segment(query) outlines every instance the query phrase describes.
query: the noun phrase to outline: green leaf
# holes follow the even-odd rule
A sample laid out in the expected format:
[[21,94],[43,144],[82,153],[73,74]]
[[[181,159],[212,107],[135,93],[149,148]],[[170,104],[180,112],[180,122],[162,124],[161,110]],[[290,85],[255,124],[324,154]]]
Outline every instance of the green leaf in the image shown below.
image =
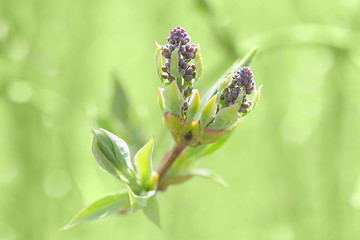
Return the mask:
[[226,143],[231,135],[233,134],[229,133],[225,135],[216,142],[211,144],[201,145],[195,148],[189,148],[186,150],[187,156],[188,159],[199,158],[209,155],[215,152],[216,151]]
[[212,14],[212,10],[206,0],[196,0],[195,3],[198,11],[203,14],[206,15],[210,15]]
[[183,105],[184,101],[183,95],[181,93],[178,87],[175,82],[174,80],[169,86],[166,86],[164,91],[163,94],[165,102],[165,106],[167,110],[171,113],[176,115],[180,117],[182,117],[181,114],[181,109]]
[[226,133],[226,131],[224,130],[217,130],[211,129],[207,127],[204,127],[201,131],[200,135],[200,139],[202,144],[208,144],[213,143],[217,141],[223,137]]
[[220,96],[222,92],[225,88],[229,86],[232,80],[232,76],[230,73],[219,85],[217,92],[217,103],[220,104]]
[[161,77],[162,69],[161,70],[162,65],[161,58],[162,60],[161,49],[162,51],[162,46],[160,45],[156,42],[155,42],[157,46],[157,48],[155,52],[154,58],[154,62],[157,73],[161,81],[164,83],[165,80]]
[[200,99],[198,90],[195,89],[193,92],[193,93],[189,102],[189,106],[186,113],[186,122],[189,123],[194,117],[198,111],[200,107]]
[[162,113],[165,113],[166,112],[165,101],[164,103],[164,98],[163,94],[164,90],[163,88],[159,88],[158,91],[158,103],[160,110],[161,108]]
[[178,60],[179,62],[179,57],[178,53],[180,45],[175,49],[174,50],[171,55],[170,72],[171,76],[172,76],[176,79],[180,77],[181,75],[179,71],[179,67]]
[[190,142],[189,141],[189,146],[192,148],[198,147],[200,143],[200,130],[201,130],[199,121],[196,121],[192,123],[191,128],[191,137],[192,135]]
[[186,121],[178,116],[170,113],[168,112],[166,112],[163,116],[163,120],[164,124],[172,133],[179,134],[184,134],[190,131],[192,126],[191,123],[186,123]]
[[196,70],[196,76],[193,86],[196,86],[198,82],[199,81],[202,74],[203,68],[203,63],[202,58],[200,52],[200,46],[198,42],[197,46],[198,50],[196,53],[196,55],[194,59],[194,62]]
[[115,93],[112,104],[112,110],[114,117],[124,124],[127,124],[129,120],[130,109],[129,108],[129,103],[128,99],[124,90],[120,84],[119,81],[115,75],[114,78],[114,83]]
[[138,172],[140,176],[141,182],[145,185],[149,179],[150,180],[152,176],[152,156],[154,145],[154,135],[136,154],[134,158],[135,160],[135,164]]
[[162,188],[166,189],[168,185],[176,185],[181,184],[185,182],[190,180],[193,176],[189,175],[184,175],[180,176],[177,176],[165,179],[161,182],[160,188]]
[[206,169],[194,169],[187,174],[191,176],[196,176],[205,178],[213,181],[222,185],[226,187],[228,187],[228,184],[216,173],[210,170]]
[[148,199],[147,206],[143,208],[143,211],[146,217],[156,225],[160,228],[161,228],[160,217],[159,210],[159,206],[157,201],[155,197],[152,197]]
[[200,126],[203,127],[207,126],[208,123],[213,119],[216,112],[217,106],[216,100],[216,96],[213,96],[209,101],[204,107],[201,113],[200,118]]
[[96,144],[98,148],[94,147],[93,152],[94,156],[97,161],[102,167],[106,166],[106,167],[110,166],[109,161],[113,166],[113,167],[121,172],[124,176],[130,180],[134,178],[135,176],[132,165],[130,159],[130,154],[128,146],[125,141],[113,134],[109,132],[104,129],[98,128],[92,128],[93,135],[93,139],[96,139],[96,141],[93,140],[93,145]]
[[90,221],[108,216],[113,213],[123,208],[129,202],[129,198],[127,192],[122,194],[112,195],[107,196],[96,201],[82,210],[64,227],[60,230],[65,230],[74,226],[82,222]]
[[255,107],[256,106],[260,103],[259,102],[261,95],[261,90],[263,86],[262,84],[254,94],[252,101],[252,106],[250,110],[253,110]]
[[238,112],[239,104],[234,104],[230,106],[222,109],[217,113],[214,120],[208,127],[216,130],[225,129],[230,126],[237,121],[238,117]]
[[138,205],[141,207],[145,207],[149,198],[155,195],[156,191],[154,190],[146,192],[146,194],[141,196],[135,194],[132,190],[129,185],[126,184],[128,191],[130,202],[131,208],[132,206],[132,212],[135,206]]

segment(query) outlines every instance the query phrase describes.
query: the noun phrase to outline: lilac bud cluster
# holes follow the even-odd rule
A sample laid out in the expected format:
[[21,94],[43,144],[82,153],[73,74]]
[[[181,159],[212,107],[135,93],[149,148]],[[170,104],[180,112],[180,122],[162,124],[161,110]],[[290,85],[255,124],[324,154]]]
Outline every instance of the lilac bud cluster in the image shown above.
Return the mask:
[[233,82],[240,87],[242,87],[243,86],[245,91],[247,95],[251,94],[254,91],[255,87],[255,82],[253,79],[253,74],[249,67],[243,67],[236,71],[236,72],[233,76]]
[[167,38],[168,44],[162,46],[162,54],[167,60],[165,64],[162,68],[163,73],[160,75],[164,79],[168,79],[171,83],[175,79],[170,73],[171,53],[179,46],[178,56],[179,58],[178,62],[179,64],[178,68],[179,72],[183,77],[185,82],[189,82],[196,77],[195,64],[190,65],[189,62],[195,58],[198,48],[193,44],[189,44],[190,39],[191,39],[184,29],[179,26],[170,32],[170,36]]
[[223,90],[220,96],[220,100],[222,100],[225,107],[232,105],[236,102],[242,89],[243,91],[242,102],[240,106],[239,112],[246,113],[248,112],[248,108],[250,107],[252,103],[250,99],[245,97],[250,94],[254,91],[255,87],[255,82],[253,79],[253,74],[249,67],[242,67],[233,74],[231,83],[228,87]]

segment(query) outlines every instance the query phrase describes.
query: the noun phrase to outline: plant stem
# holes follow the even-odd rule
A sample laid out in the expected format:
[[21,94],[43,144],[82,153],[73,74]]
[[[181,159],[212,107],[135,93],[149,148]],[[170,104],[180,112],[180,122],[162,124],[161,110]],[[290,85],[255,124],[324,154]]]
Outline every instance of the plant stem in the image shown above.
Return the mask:
[[159,177],[158,186],[160,186],[161,181],[166,174],[167,172],[175,161],[186,147],[187,147],[189,139],[188,137],[184,137],[183,141],[180,143],[176,143],[174,147],[169,155],[165,160],[161,166],[158,171]]

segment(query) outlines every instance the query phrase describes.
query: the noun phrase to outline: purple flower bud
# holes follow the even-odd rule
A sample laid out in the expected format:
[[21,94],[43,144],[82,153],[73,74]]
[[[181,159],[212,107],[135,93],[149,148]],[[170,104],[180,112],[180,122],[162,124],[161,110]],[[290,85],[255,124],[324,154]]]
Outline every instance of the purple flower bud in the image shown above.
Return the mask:
[[171,55],[169,52],[164,52],[163,50],[162,54],[166,59],[170,59]]
[[191,67],[190,66],[187,70],[188,75],[189,74],[192,74],[194,71],[195,70]]
[[192,75],[185,75],[184,79],[186,82],[190,82],[192,79]]
[[232,101],[232,97],[230,93],[229,92],[226,96],[226,98],[229,102]]
[[185,73],[185,69],[181,68],[179,68],[179,73],[182,75],[186,74]]
[[160,74],[162,75],[161,76],[163,79],[167,79],[168,78],[168,74],[164,72]]
[[241,106],[244,108],[247,108],[251,105],[247,102],[244,102],[244,104],[243,102]]
[[238,95],[235,90],[232,90],[231,93],[231,95],[233,99],[237,98]]

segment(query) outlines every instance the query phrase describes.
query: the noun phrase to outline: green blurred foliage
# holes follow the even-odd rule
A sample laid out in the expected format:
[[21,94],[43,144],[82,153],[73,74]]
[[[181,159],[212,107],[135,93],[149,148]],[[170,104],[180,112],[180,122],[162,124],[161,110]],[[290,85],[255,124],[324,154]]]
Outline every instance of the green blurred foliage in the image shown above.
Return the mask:
[[[150,1],[0,0],[0,240],[27,239],[178,239],[319,240],[360,239],[360,96],[357,91],[360,86],[360,0],[288,1],[284,0],[264,1],[222,0],[174,1],[156,0]],[[153,65],[154,41],[164,44],[169,31],[178,24],[187,29],[194,42],[200,42],[204,64],[204,70],[199,86],[203,91],[216,81],[235,59],[242,56],[255,45],[259,44],[259,53],[251,65],[258,85],[264,84],[261,105],[240,124],[231,141],[215,153],[197,162],[198,166],[215,170],[229,183],[230,189],[200,179],[175,187],[158,196],[160,206],[163,230],[159,230],[142,215],[116,216],[79,226],[67,231],[59,231],[79,209],[103,196],[120,191],[121,185],[98,166],[90,153],[91,126],[106,127],[99,119],[113,119],[112,103],[115,92],[113,78],[115,72],[130,101],[133,112],[139,114],[136,137],[130,135],[122,125],[110,124],[119,133],[124,132],[124,139],[141,145],[155,133],[154,161],[158,163],[169,145],[170,137],[161,120],[161,113],[157,106],[157,89],[160,84]],[[131,149],[133,157],[137,149]]]

